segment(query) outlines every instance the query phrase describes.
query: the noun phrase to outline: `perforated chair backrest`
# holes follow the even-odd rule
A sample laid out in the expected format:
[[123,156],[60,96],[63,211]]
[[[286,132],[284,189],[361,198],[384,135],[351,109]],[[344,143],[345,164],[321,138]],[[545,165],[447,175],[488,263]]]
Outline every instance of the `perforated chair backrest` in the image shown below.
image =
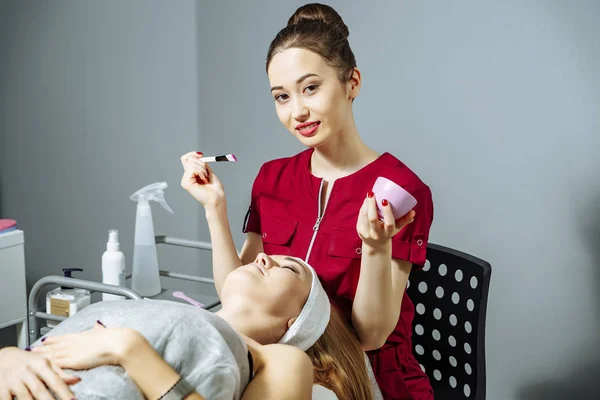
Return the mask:
[[415,317],[413,323],[413,348],[417,359],[430,379],[436,400],[455,399],[485,400],[486,384],[485,351],[485,327],[487,302],[491,272],[491,265],[485,261],[465,253],[439,245],[429,244],[427,251],[427,262],[423,270],[411,272],[407,290],[408,294],[415,306]]

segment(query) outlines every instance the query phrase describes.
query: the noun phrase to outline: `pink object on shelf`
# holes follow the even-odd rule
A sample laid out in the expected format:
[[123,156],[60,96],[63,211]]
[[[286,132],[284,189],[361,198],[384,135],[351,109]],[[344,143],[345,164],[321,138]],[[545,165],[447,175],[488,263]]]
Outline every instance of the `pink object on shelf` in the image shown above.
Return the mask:
[[404,216],[416,206],[417,200],[406,190],[394,182],[384,177],[378,177],[373,187],[372,191],[375,195],[376,200],[379,213],[381,216],[383,211],[381,202],[385,199],[389,202],[395,219],[398,219]]
[[15,220],[9,219],[0,219],[0,232],[7,230],[16,228],[17,224]]

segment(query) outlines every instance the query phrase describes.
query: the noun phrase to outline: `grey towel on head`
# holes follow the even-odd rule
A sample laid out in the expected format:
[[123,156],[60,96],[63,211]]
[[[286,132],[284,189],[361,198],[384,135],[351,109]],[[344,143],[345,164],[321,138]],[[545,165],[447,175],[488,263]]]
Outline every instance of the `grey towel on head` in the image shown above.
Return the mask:
[[[47,336],[59,335],[84,331],[92,328],[98,319],[107,327],[128,327],[139,331],[168,364],[193,386],[205,399],[226,400],[239,399],[249,380],[248,348],[240,336],[223,319],[208,311],[176,302],[155,300],[121,300],[101,302],[88,306],[53,329]],[[122,367],[115,366],[103,366],[85,371],[67,371],[81,378],[80,382],[70,387],[78,400],[121,399],[143,400],[144,396]],[[34,345],[42,345],[39,339]]]

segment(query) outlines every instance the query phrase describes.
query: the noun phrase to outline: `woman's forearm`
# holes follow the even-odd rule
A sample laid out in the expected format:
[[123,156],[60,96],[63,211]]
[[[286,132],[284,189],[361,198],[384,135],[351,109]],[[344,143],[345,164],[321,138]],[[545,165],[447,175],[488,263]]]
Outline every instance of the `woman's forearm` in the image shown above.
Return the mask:
[[[167,363],[162,358],[152,347],[142,335],[136,332],[132,331],[128,339],[124,350],[120,352],[117,359],[118,363],[125,369],[127,373],[140,389],[146,398],[152,400],[157,399],[167,392],[180,378],[177,372]],[[203,397],[194,392],[185,398],[189,400],[203,400]]]
[[376,249],[363,243],[360,275],[352,310],[352,322],[364,350],[373,350],[381,347],[394,329],[398,321],[402,296],[396,296],[392,280],[391,240],[388,244]]
[[219,295],[223,284],[228,274],[237,268],[242,265],[242,263],[235,247],[230,228],[227,215],[226,205],[224,204],[214,208],[206,208],[206,217],[209,229],[212,246],[213,278],[214,276],[216,290]]

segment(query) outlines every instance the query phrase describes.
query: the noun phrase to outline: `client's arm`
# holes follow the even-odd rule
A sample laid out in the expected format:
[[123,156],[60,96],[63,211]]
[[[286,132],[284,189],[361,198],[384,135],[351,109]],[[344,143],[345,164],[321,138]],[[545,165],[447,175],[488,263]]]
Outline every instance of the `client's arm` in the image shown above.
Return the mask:
[[19,399],[46,399],[53,398],[48,390],[52,390],[59,400],[71,400],[74,396],[67,386],[79,382],[79,378],[66,373],[45,357],[14,347],[7,347],[0,350],[0,400],[10,400],[14,396]]
[[246,388],[242,396],[242,400],[303,400],[312,398],[313,374],[313,366],[308,356],[299,349],[286,345],[275,344],[263,346],[261,351],[264,362]]
[[[128,342],[129,344],[120,355],[118,354],[117,362],[126,370],[128,374],[141,390],[146,398],[151,399],[158,399],[172,387],[180,378],[176,371],[167,364],[145,339],[142,335],[135,331],[130,332],[131,337]],[[195,392],[193,392],[184,398],[190,400],[205,400],[202,396]]]
[[[177,372],[158,354],[141,334],[133,329],[123,328],[106,328],[98,325],[93,329],[80,333],[49,337],[44,341],[43,345],[32,349],[33,353],[38,353],[46,357],[58,367],[79,370],[89,369],[103,365],[120,365],[148,399],[157,399],[167,392],[180,378]],[[204,398],[193,391],[186,399],[193,400],[203,400]]]

